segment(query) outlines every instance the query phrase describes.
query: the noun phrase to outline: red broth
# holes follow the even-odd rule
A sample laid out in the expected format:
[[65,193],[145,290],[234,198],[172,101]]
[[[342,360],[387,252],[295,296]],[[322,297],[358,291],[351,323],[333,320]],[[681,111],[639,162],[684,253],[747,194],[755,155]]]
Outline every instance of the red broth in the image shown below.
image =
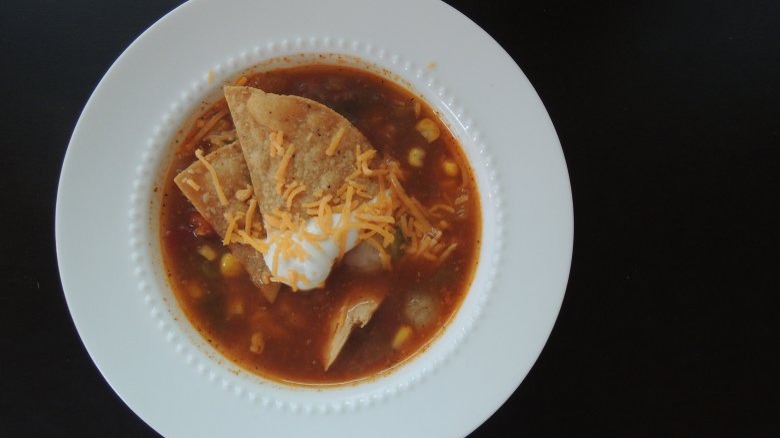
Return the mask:
[[[458,246],[440,264],[408,253],[410,239],[399,230],[390,250],[393,255],[392,269],[366,274],[344,263],[337,263],[323,288],[294,292],[283,284],[275,303],[269,303],[243,272],[235,276],[224,276],[220,268],[221,255],[228,250],[173,182],[173,177],[195,161],[194,151],[197,147],[208,153],[221,145],[209,139],[209,134],[230,132],[233,128],[229,113],[209,130],[207,124],[214,114],[227,108],[223,98],[207,107],[190,126],[183,127],[184,139],[171,146],[176,155],[165,177],[161,215],[161,240],[167,275],[181,307],[199,333],[222,354],[245,369],[274,380],[302,384],[328,384],[355,381],[377,375],[401,363],[423,349],[437,336],[457,311],[470,286],[478,262],[481,228],[479,197],[473,172],[458,142],[426,103],[396,84],[372,73],[344,66],[310,65],[253,74],[240,78],[238,82],[273,93],[298,95],[321,102],[343,115],[364,134],[383,157],[397,160],[406,176],[403,188],[427,209],[430,221]],[[326,327],[345,294],[361,289],[378,290],[387,295],[366,327],[355,328],[335,362],[326,372],[320,355],[328,336]],[[429,143],[416,127],[423,118],[434,121],[440,137]],[[261,332],[262,342],[252,338]],[[207,246],[214,254],[201,252]]]

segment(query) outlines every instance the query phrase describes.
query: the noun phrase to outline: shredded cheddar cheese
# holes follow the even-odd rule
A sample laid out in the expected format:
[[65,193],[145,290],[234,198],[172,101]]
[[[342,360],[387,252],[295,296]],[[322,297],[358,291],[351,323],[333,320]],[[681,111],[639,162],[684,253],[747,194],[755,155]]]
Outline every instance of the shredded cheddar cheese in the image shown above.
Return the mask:
[[332,199],[332,195],[327,195],[321,199],[318,208],[318,224],[324,233],[330,234],[332,230],[332,209],[328,203]]
[[266,223],[267,226],[273,228],[281,228],[281,220],[277,217],[272,214],[265,214],[264,216],[263,214],[263,219]]
[[371,159],[372,157],[376,155],[376,150],[372,149],[370,149],[366,151],[357,155],[356,159],[361,163]]
[[279,262],[279,258],[282,250],[290,245],[289,244],[289,239],[285,239],[281,244],[277,244],[277,247],[275,252],[274,250],[273,260],[273,264],[272,273],[276,271],[277,272],[278,272]]
[[455,199],[454,204],[457,205],[467,202],[469,197],[468,196],[467,194],[464,194],[459,196]]
[[239,212],[229,216],[226,214],[227,218],[229,222],[223,241],[223,245],[228,245],[231,241],[232,234],[236,226],[238,219],[244,214]]
[[[331,198],[332,200],[332,195],[330,195],[322,196],[321,191],[322,190],[317,191],[316,190],[314,196],[321,198],[316,201],[311,202],[302,204],[301,206],[305,208],[312,208],[319,207],[323,201],[327,203]],[[317,192],[319,191],[320,193],[318,196]]]
[[448,205],[441,203],[439,203],[430,208],[428,211],[431,214],[436,214],[438,210],[443,210],[450,213],[454,213],[455,211],[456,210],[452,207]]
[[342,221],[343,223],[342,227],[345,226],[346,222],[348,222],[344,219],[348,216],[351,211],[352,207],[352,200],[354,192],[354,188],[352,186],[348,186],[346,193],[345,201],[342,210]]
[[341,125],[335,134],[334,134],[328,147],[324,153],[328,156],[333,156],[335,153],[346,131],[345,127]]
[[389,178],[392,186],[396,193],[409,210],[409,211],[413,216],[426,230],[431,228],[431,226],[424,214],[406,193],[400,183],[395,174],[390,173]]
[[294,144],[290,144],[286,149],[280,163],[278,168],[275,174],[275,178],[277,182],[283,181],[285,177],[286,172],[292,157],[295,152],[296,148]]
[[237,190],[236,190],[235,194],[235,198],[239,201],[243,202],[248,200],[248,199],[252,197],[253,193],[253,189],[251,185],[247,184],[245,188]]
[[371,230],[376,232],[384,237],[384,246],[387,246],[394,241],[394,235],[390,233],[385,229],[381,227],[371,223],[365,222],[361,222],[357,224],[360,228]]
[[366,221],[381,222],[388,223],[391,224],[396,222],[393,216],[387,215],[380,215],[374,214],[362,213],[357,215],[358,218]]
[[189,178],[186,178],[182,180],[185,183],[189,186],[196,191],[200,191],[200,187],[196,182]]
[[419,255],[423,258],[430,261],[435,262],[438,260],[437,257],[429,252],[424,252]]
[[319,251],[322,251],[322,247],[317,240],[323,240],[328,237],[324,235],[317,235],[309,232],[305,230],[301,230],[301,237],[303,237],[307,243],[311,244],[316,249]]
[[287,185],[287,187],[282,194],[282,198],[287,198],[292,190],[293,190],[299,185],[298,181],[293,181],[291,184]]
[[253,224],[254,216],[257,206],[257,199],[252,198],[249,203],[245,216],[245,226],[244,230],[246,234],[251,234]]
[[187,140],[186,143],[191,146],[197,145],[197,143],[201,141],[216,125],[227,113],[225,109],[215,112],[205,123],[200,119],[198,124],[202,122],[202,126],[197,133]]
[[287,212],[282,212],[281,217],[283,228],[287,230],[294,230],[297,228],[296,227],[293,222],[291,215]]
[[439,262],[437,263],[441,263],[447,259],[457,247],[459,245],[456,243],[452,243],[439,257],[437,261]]
[[210,134],[205,137],[209,142],[218,147],[222,147],[235,141],[237,137],[235,129],[227,131],[222,131],[218,133]]
[[368,188],[366,185],[362,184],[359,183],[351,179],[348,179],[346,183],[358,190],[368,190]]
[[212,181],[215,187],[220,204],[224,206],[228,205],[228,201],[225,195],[222,187],[219,181],[216,171],[212,165],[205,158],[202,150],[199,149],[195,151],[195,154],[198,159],[206,168],[211,176]]
[[269,138],[270,143],[269,148],[270,155],[273,159],[276,155],[282,156],[284,152],[283,147],[283,131],[275,131],[270,134]]
[[251,246],[259,252],[264,253],[268,251],[268,246],[266,243],[259,239],[251,236],[243,230],[238,230],[237,233],[242,239],[242,243],[247,244]]
[[306,189],[305,185],[300,185],[290,192],[287,198],[286,205],[287,208],[290,209],[292,205],[294,198],[299,194],[305,191]]
[[375,170],[369,168],[368,162],[376,155],[376,150],[370,149],[361,153],[359,143],[356,148],[356,167],[363,175],[367,176],[371,176],[375,175]]

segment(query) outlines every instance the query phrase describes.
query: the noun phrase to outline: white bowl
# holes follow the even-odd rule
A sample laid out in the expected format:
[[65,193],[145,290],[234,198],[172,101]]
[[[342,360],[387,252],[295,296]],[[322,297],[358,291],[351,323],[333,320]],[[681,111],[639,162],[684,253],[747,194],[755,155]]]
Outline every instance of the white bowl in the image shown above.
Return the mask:
[[[507,54],[479,28],[448,6],[435,1],[302,1],[291,3],[195,1],[184,5],[160,20],[133,43],[109,70],[88,102],[74,132],[63,166],[57,203],[56,234],[61,276],[71,314],[90,355],[113,388],[137,414],[164,435],[221,436],[255,431],[259,435],[363,434],[369,429],[375,436],[446,436],[467,434],[493,413],[522,381],[543,347],[557,315],[567,280],[572,248],[572,205],[565,163],[552,124],[534,90]],[[312,54],[338,54],[352,63],[383,72],[424,97],[457,135],[476,173],[483,211],[483,234],[479,266],[467,298],[446,330],[427,350],[390,373],[358,384],[328,388],[291,387],[258,377],[237,367],[204,342],[178,307],[162,268],[158,232],[160,178],[170,159],[169,143],[182,123],[201,102],[217,93],[223,82],[248,67],[284,57],[288,63],[308,62]]]

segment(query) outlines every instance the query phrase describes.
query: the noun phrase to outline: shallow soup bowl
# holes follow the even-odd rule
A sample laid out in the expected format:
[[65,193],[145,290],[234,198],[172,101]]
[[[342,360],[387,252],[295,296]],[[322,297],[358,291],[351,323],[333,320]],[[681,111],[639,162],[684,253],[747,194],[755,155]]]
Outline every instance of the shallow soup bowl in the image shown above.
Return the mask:
[[[56,225],[58,260],[67,301],[81,338],[104,377],[130,408],[165,436],[208,436],[253,433],[292,436],[323,434],[360,435],[369,428],[376,436],[456,436],[468,434],[496,410],[518,386],[538,356],[554,324],[565,289],[571,257],[573,215],[567,172],[555,131],[536,93],[508,55],[476,25],[444,4],[434,1],[389,3],[342,0],[326,3],[303,1],[291,6],[275,3],[273,18],[267,14],[268,4],[202,1],[187,3],[157,22],[131,45],[107,73],[88,102],[74,132],[63,167],[58,196]],[[171,141],[202,102],[214,100],[225,83],[250,68],[261,70],[312,63],[346,64],[384,76],[426,100],[460,142],[477,179],[482,211],[482,232],[478,266],[470,288],[458,312],[426,349],[392,370],[354,384],[304,387],[282,384],[243,370],[211,347],[188,321],[172,292],[162,262],[159,237],[160,185],[171,156]],[[217,20],[232,23],[211,35],[207,44],[192,44],[192,37]],[[416,38],[398,38],[397,33],[380,25],[386,20],[404,21]],[[435,16],[441,31],[433,35],[423,23]]]

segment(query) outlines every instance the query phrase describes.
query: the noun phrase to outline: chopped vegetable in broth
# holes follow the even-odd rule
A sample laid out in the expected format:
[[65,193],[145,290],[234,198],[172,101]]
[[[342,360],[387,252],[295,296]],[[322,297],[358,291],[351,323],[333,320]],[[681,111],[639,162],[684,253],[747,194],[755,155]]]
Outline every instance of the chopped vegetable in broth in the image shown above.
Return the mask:
[[[274,380],[299,384],[326,384],[350,382],[375,376],[396,366],[423,350],[441,331],[457,311],[469,288],[478,262],[481,228],[479,197],[473,173],[457,141],[425,102],[396,84],[370,72],[339,65],[307,65],[245,75],[224,90],[227,98],[206,106],[172,147],[176,154],[164,182],[161,215],[161,242],[169,281],[187,317],[208,342],[228,358],[249,371]],[[330,248],[334,261],[323,262],[328,271],[315,282],[310,262]]]

